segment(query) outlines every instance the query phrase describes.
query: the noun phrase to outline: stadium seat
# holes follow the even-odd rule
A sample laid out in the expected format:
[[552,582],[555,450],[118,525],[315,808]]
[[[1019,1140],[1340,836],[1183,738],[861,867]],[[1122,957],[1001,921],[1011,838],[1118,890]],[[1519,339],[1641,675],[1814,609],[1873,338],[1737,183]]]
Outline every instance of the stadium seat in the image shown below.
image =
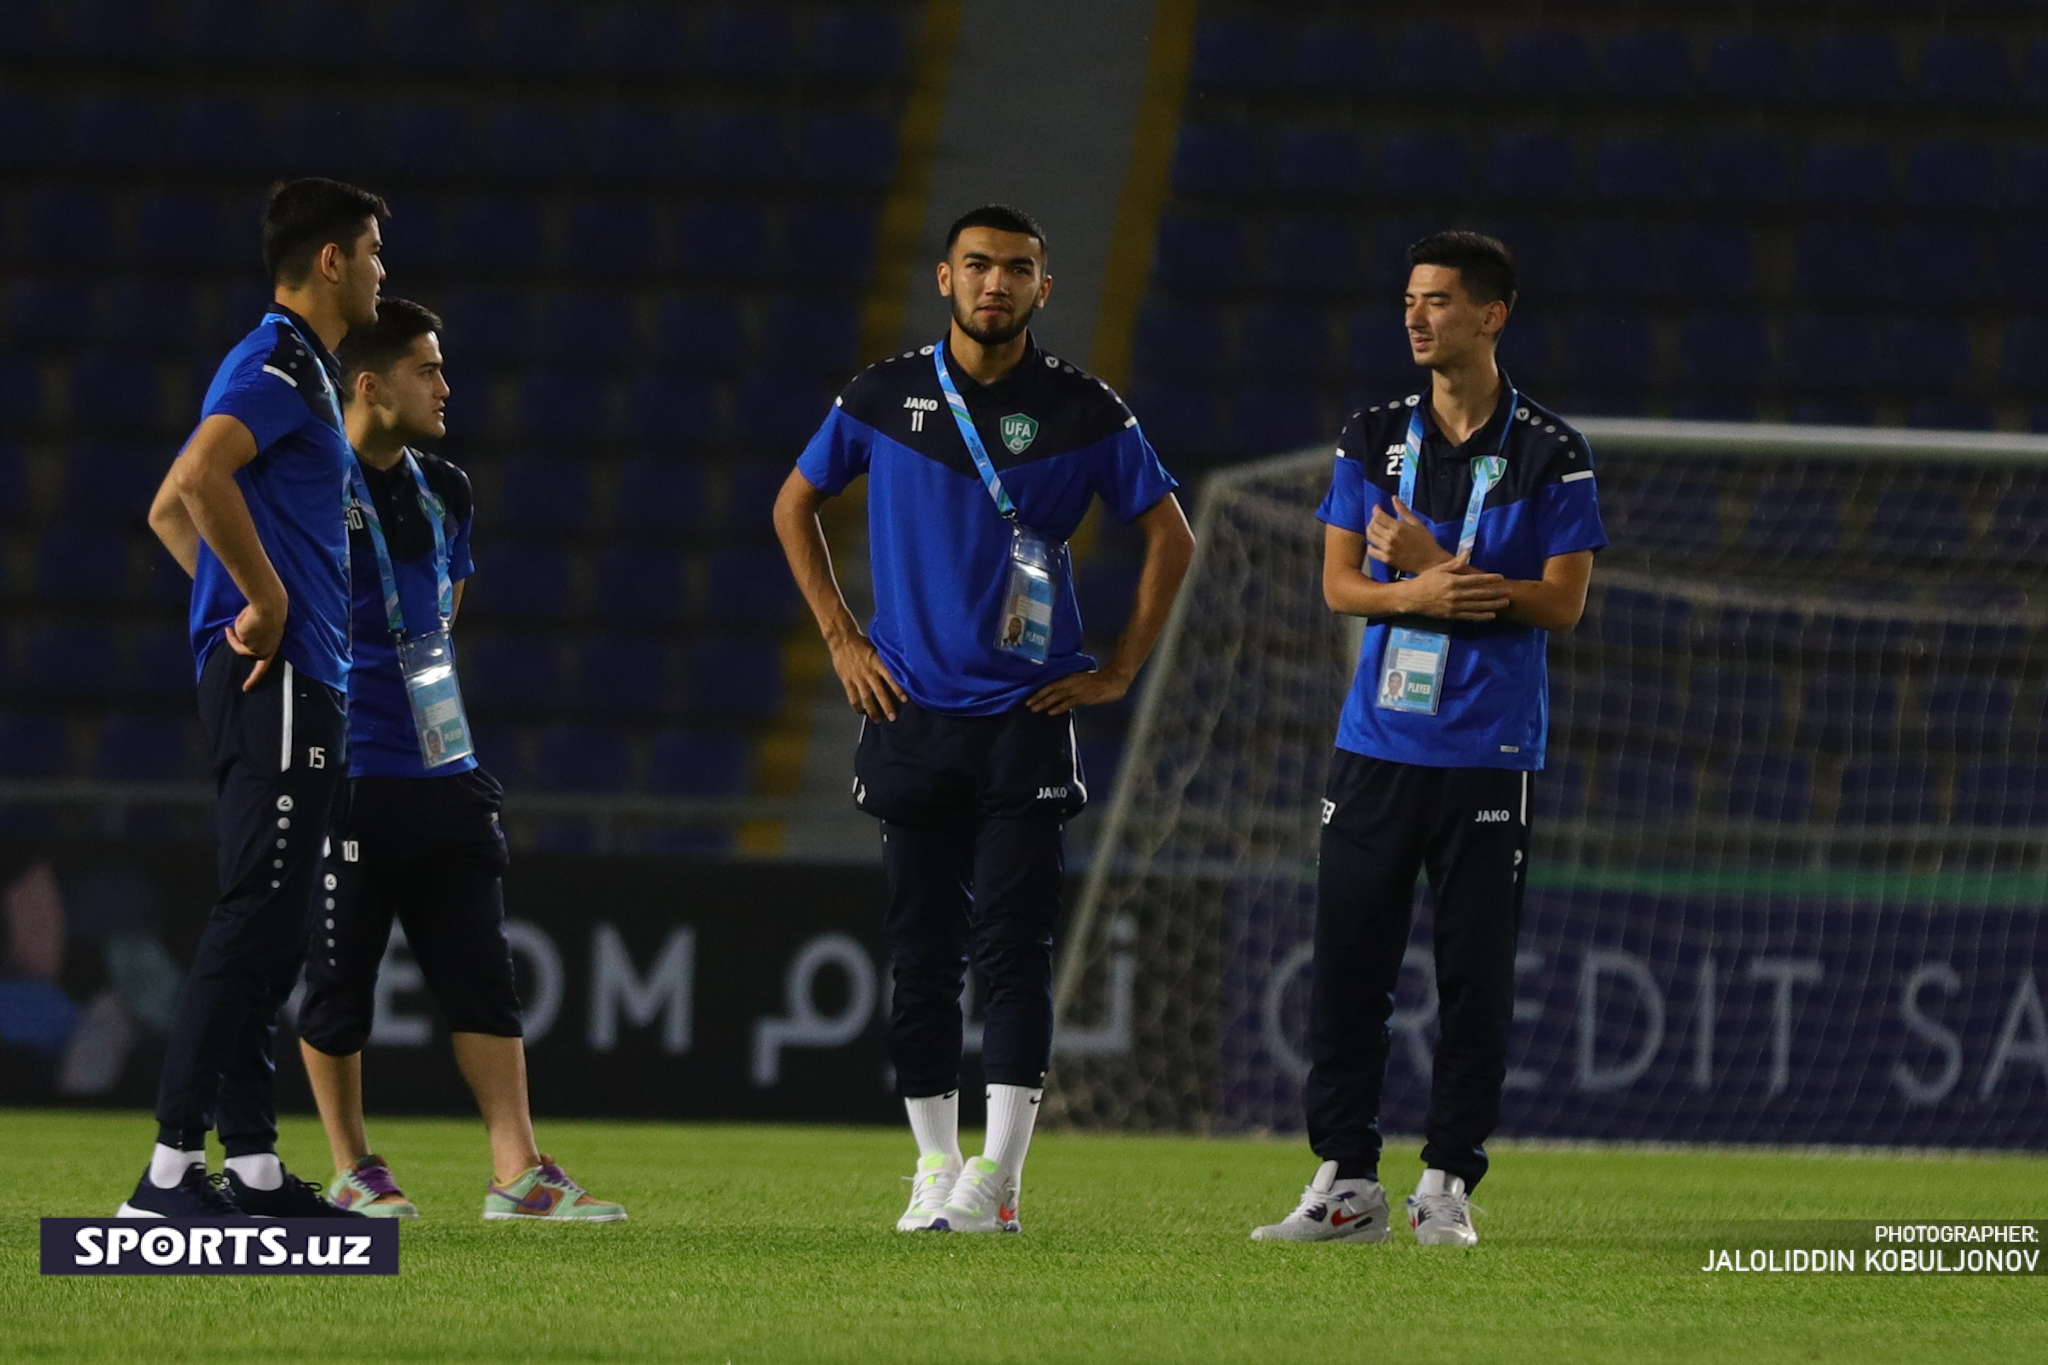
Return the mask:
[[[568,111],[533,103],[504,104],[492,109],[482,126],[482,148],[478,160],[506,175],[519,176],[558,174],[579,170],[585,160],[580,142],[578,121]],[[448,133],[459,137],[466,124],[450,123]],[[453,144],[460,150],[462,141]]]
[[1354,222],[1344,217],[1285,217],[1274,219],[1268,237],[1265,259],[1267,280],[1276,286],[1320,292],[1326,291],[1332,278],[1354,278],[1358,269]]
[[824,12],[814,19],[807,51],[808,67],[819,74],[848,80],[879,81],[890,80],[902,74],[906,66],[906,44],[902,24],[896,15],[884,10],[862,9]]
[[1141,371],[1128,396],[1133,412],[1140,414],[1144,433],[1168,464],[1204,461],[1219,454],[1227,445],[1227,429],[1219,412],[1218,395],[1211,384],[1176,377],[1159,379]]
[[74,106],[68,144],[72,161],[93,167],[130,169],[161,164],[169,150],[170,119],[162,102],[129,94],[82,97]]
[[[1993,294],[1987,282],[1982,238],[1967,228],[1903,228],[1896,234],[1892,256],[1892,282],[1898,298],[1910,304],[1934,297],[1959,302],[1977,302]],[[1997,292],[2004,296],[2006,288],[2002,281]]]
[[1367,194],[1372,186],[1372,178],[1362,145],[1354,135],[1345,130],[1310,126],[1288,128],[1282,133],[1275,165],[1275,183],[1278,189],[1295,194],[1311,194],[1321,198],[1355,198]]
[[1812,52],[1810,86],[1813,94],[1823,101],[1840,104],[1882,104],[1897,101],[1903,92],[1903,80],[1897,50],[1890,37],[1880,32],[1825,33],[1816,38]]
[[1688,815],[1695,807],[1697,783],[1697,763],[1689,754],[1674,748],[1650,746],[1640,750],[1616,753],[1603,760],[1592,797],[1595,809],[1653,819]]
[[462,68],[481,64],[487,51],[478,31],[475,12],[468,6],[448,0],[416,0],[395,8],[388,17],[384,35],[384,57],[397,65],[435,69]]
[[1909,202],[1927,207],[1953,210],[1985,207],[2002,200],[2003,194],[1998,154],[1989,143],[1961,138],[1918,142],[1908,152],[1906,176],[1906,196]]
[[1795,239],[1795,287],[1815,299],[1827,301],[1866,301],[1887,297],[1892,291],[1890,256],[1883,234],[1874,229],[1856,227],[1836,228],[1808,228],[1800,229]]
[[724,280],[737,276],[759,276],[769,264],[769,223],[761,206],[751,204],[711,203],[688,208],[680,217],[678,236],[678,263],[684,270]]
[[493,46],[496,63],[507,69],[522,72],[560,72],[578,69],[586,64],[587,55],[581,18],[576,9],[565,4],[518,3],[499,6]]
[[705,522],[706,495],[700,467],[682,460],[639,457],[623,461],[618,473],[617,496],[612,518],[615,531],[667,537],[699,529]]
[[1744,228],[1701,224],[1682,224],[1670,230],[1665,256],[1671,289],[1680,295],[1724,302],[1751,294],[1755,284],[1751,236]]
[[607,6],[594,13],[592,47],[597,65],[624,73],[662,74],[678,72],[687,64],[692,52],[684,25],[686,10],[635,6]]
[[2048,493],[2034,486],[2018,485],[2002,494],[1988,525],[1984,540],[1986,552],[2017,564],[2035,568],[2048,567]]
[[779,8],[731,5],[714,11],[706,21],[703,54],[704,69],[721,76],[743,78],[770,78],[782,75],[793,65],[793,42],[787,12]]
[[2010,149],[2007,160],[2007,198],[2014,205],[2026,208],[2039,209],[2048,205],[2048,144],[2018,144]]
[[[90,353],[77,356],[70,366],[71,421],[77,428],[96,432],[141,433],[163,428],[166,418],[161,369],[155,360],[140,356]],[[181,412],[178,421],[187,420]]]
[[1658,653],[1677,653],[1687,648],[1692,622],[1692,605],[1681,597],[1613,587],[1604,593],[1598,613],[1599,636],[1607,643],[1627,648]]
[[1397,195],[1420,196],[1455,196],[1465,192],[1468,182],[1467,144],[1462,137],[1434,134],[1402,134],[1387,137],[1383,150],[1383,176],[1386,190]]
[[2035,318],[2020,317],[2007,324],[2003,340],[2000,374],[2004,381],[2011,384],[2039,385],[2048,382],[2048,322]]
[[748,536],[765,536],[769,533],[773,505],[790,471],[787,459],[779,459],[737,465],[726,470],[718,522],[725,530]]
[[489,554],[487,572],[479,572],[475,591],[468,594],[479,608],[497,614],[535,619],[558,618],[572,610],[574,583],[569,553],[558,546],[526,542],[506,541],[497,543]]
[[[1575,755],[1552,754],[1533,789],[1532,802],[1536,819],[1546,824],[1552,821],[1572,821],[1581,817],[1585,808],[1588,783],[1585,763]],[[1560,714],[1553,706],[1552,716]]]
[[1570,275],[1575,277],[1579,292],[1588,297],[1640,300],[1661,298],[1671,293],[1665,255],[1655,235],[1648,228],[1617,221],[1597,221],[1583,227],[1570,241]]
[[1701,145],[1695,164],[1695,185],[1704,202],[1738,205],[1774,204],[1785,198],[1787,179],[1785,146],[1776,139],[1759,136],[1739,135],[1709,139]]
[[1924,742],[1930,750],[1947,753],[2004,753],[2011,743],[2015,701],[2015,682],[2009,678],[1940,680],[1927,687],[1921,708]]
[[1595,151],[1594,190],[1605,198],[1624,203],[1669,203],[1682,197],[1686,191],[1682,161],[1675,146],[1660,138],[1622,136],[1604,138]]
[[637,275],[653,267],[657,249],[657,227],[652,211],[645,204],[605,199],[572,201],[566,214],[565,239],[566,263],[577,272]]
[[1709,94],[1731,100],[1781,102],[1792,98],[1800,91],[1791,49],[1785,38],[1764,32],[1726,35],[1715,41],[1707,59],[1705,87]]
[[1813,776],[1811,760],[1802,755],[1775,753],[1739,753],[1726,763],[1721,808],[1727,818],[1788,823],[1801,823],[1811,818],[1813,798]]
[[625,732],[604,726],[556,723],[541,730],[533,777],[537,786],[545,790],[586,793],[616,792],[627,788],[630,780],[632,750]]
[[[19,448],[0,439],[0,522],[13,523],[28,519],[32,509],[29,500],[29,486],[26,462]],[[0,572],[0,594],[5,592],[5,574]]]
[[1575,153],[1571,141],[1563,136],[1545,133],[1504,133],[1494,136],[1487,154],[1487,185],[1493,194],[1509,199],[1540,201],[1570,198],[1576,192]]
[[52,135],[52,114],[50,100],[29,94],[10,93],[0,96],[0,166],[12,170],[45,164],[61,153]]
[[683,375],[661,373],[640,375],[634,379],[627,393],[629,428],[634,438],[665,453],[694,449],[709,441],[718,432],[717,393],[709,382]]
[[1382,402],[1393,393],[1417,382],[1417,372],[1405,329],[1396,310],[1383,307],[1362,309],[1353,316],[1349,328],[1349,372],[1366,386],[1370,402]]
[[92,776],[104,781],[174,782],[200,780],[206,776],[206,765],[198,761],[185,724],[156,716],[112,715],[100,719]]
[[272,125],[256,105],[239,99],[201,98],[186,101],[178,108],[170,147],[172,164],[191,169],[222,171],[261,171],[272,165],[276,153],[270,144]]
[[1762,316],[1746,313],[1711,313],[1687,317],[1681,326],[1679,353],[1681,378],[1715,385],[1750,386],[1762,380],[1772,363],[1768,333]]
[[544,299],[537,336],[539,352],[567,368],[612,370],[644,350],[638,340],[632,301],[628,295],[609,291],[565,290],[554,292]]
[[449,294],[441,311],[448,330],[448,348],[464,365],[526,358],[535,348],[530,298],[523,292],[499,291],[466,291]]
[[1278,454],[1324,443],[1334,432],[1326,429],[1319,391],[1303,384],[1254,383],[1239,391],[1232,406],[1233,428],[1238,449],[1247,457]]
[[73,747],[69,726],[62,717],[40,714],[0,713],[0,779],[51,779],[68,775],[73,761]]
[[[1516,318],[1513,325],[1502,332],[1498,346],[1498,357],[1501,365],[1521,384],[1545,384],[1554,371],[1554,363],[1551,357],[1551,329],[1541,316],[1531,315]],[[1406,347],[1405,331],[1395,326],[1401,346]]]
[[1580,676],[1572,691],[1572,714],[1574,732],[1599,732],[1628,737],[1633,743],[1645,736],[1666,736],[1680,733],[1681,711],[1676,685],[1668,668],[1619,669],[1609,668],[1589,677]]
[[1963,324],[1910,318],[1895,320],[1885,325],[1881,333],[1881,369],[1885,380],[1908,391],[1962,385],[1974,372],[1969,334]]
[[1990,430],[1995,426],[1990,407],[1974,400],[1951,398],[1928,398],[1915,400],[1908,405],[1906,423],[1908,427],[1941,430]]
[[1796,316],[1787,322],[1784,333],[1784,357],[1788,373],[1801,385],[1825,389],[1858,388],[1869,385],[1881,374],[1870,327],[1862,318],[1829,314]]
[[769,185],[782,179],[788,170],[788,155],[784,130],[778,116],[758,113],[725,112],[708,114],[698,123],[693,140],[693,167],[699,175],[718,182],[752,186]]
[[1196,193],[1238,194],[1253,193],[1264,187],[1265,175],[1264,156],[1257,137],[1250,129],[1189,123],[1182,125],[1176,150],[1172,179],[1175,188]]
[[[473,707],[522,715],[562,708],[568,698],[557,636],[534,631],[462,630],[457,635],[458,666],[466,701]],[[508,615],[518,612],[518,599],[501,597]],[[490,761],[495,771],[500,760],[494,756]],[[499,578],[494,567],[491,579]]]
[[1839,494],[1832,488],[1788,484],[1762,487],[1756,494],[1746,533],[1754,554],[1801,559],[1826,558],[1838,552],[1842,542],[1842,522]]
[[198,310],[193,291],[183,283],[152,278],[118,280],[107,292],[104,306],[93,320],[96,337],[134,351],[149,350],[183,352],[198,342]]
[[1893,743],[1898,719],[1898,693],[1896,683],[1889,678],[1857,674],[1815,674],[1806,679],[1794,742],[1800,748],[1817,747],[1829,750],[1885,751]]
[[2000,761],[1964,765],[1957,772],[1952,820],[1956,825],[1995,826],[2037,828],[2048,823],[2048,771],[2035,764]]
[[764,335],[772,337],[804,336],[803,354],[787,356],[788,364],[801,364],[834,386],[841,384],[857,370],[861,320],[860,307],[856,301],[818,300],[813,294],[783,295],[772,300],[765,309]]
[[1283,30],[1273,24],[1252,21],[1204,20],[1197,28],[1189,74],[1190,83],[1197,89],[1223,92],[1264,91],[1281,88],[1289,80],[1289,54]]
[[896,136],[894,125],[887,119],[867,115],[819,114],[807,117],[800,132],[800,166],[806,178],[814,184],[880,190],[889,187],[895,168]]
[[1690,44],[1685,34],[1676,30],[1624,29],[1613,37],[1607,45],[1602,72],[1603,84],[1612,93],[1638,98],[1661,99],[1683,98],[1692,92],[1694,73]]
[[63,512],[67,519],[78,524],[95,524],[139,530],[145,526],[148,510],[173,458],[173,451],[122,446],[76,445],[65,452],[62,480]]
[[1836,823],[1846,825],[1928,825],[1939,818],[1933,774],[1922,764],[1892,759],[1851,760],[1843,766]]
[[663,546],[610,544],[600,549],[595,556],[593,614],[608,620],[643,622],[670,622],[689,618],[694,605],[684,558],[677,550]]
[[591,120],[588,139],[592,169],[607,175],[638,179],[663,179],[680,174],[683,162],[680,138],[674,118],[663,109],[618,106],[600,109]]
[[728,299],[698,296],[673,296],[663,299],[656,308],[655,352],[665,361],[675,363],[697,373],[726,373],[741,366],[747,357],[745,332],[739,307]]
[[1817,142],[1807,148],[1802,181],[1802,197],[1807,203],[1830,206],[1871,206],[1886,203],[1892,196],[1890,155],[1886,147],[1873,143]]
[[1371,30],[1352,24],[1310,24],[1300,28],[1294,50],[1293,81],[1298,88],[1318,94],[1343,94],[1368,90],[1383,78],[1379,49]]
[[1251,375],[1302,379],[1319,377],[1329,370],[1331,363],[1330,329],[1327,318],[1320,310],[1298,307],[1254,308],[1244,316],[1240,330],[1240,371]]
[[647,774],[648,790],[663,795],[690,797],[738,796],[745,792],[748,743],[743,736],[732,732],[679,729],[667,729],[656,734],[649,748]]
[[688,673],[697,709],[708,715],[738,718],[764,718],[774,716],[782,709],[783,678],[780,648],[772,638],[752,637],[721,638],[711,637],[699,640],[690,647]]
[[161,625],[145,627],[136,633],[133,655],[122,682],[122,691],[139,697],[190,699],[195,682],[195,662],[188,634],[183,627]]
[[1485,82],[1485,64],[1478,35],[1471,29],[1435,23],[1411,24],[1400,33],[1394,48],[1391,74],[1393,86],[1398,90],[1435,95],[1474,93]]
[[1158,237],[1155,270],[1160,281],[1210,288],[1229,288],[1245,280],[1247,251],[1242,223],[1238,219],[1209,214],[1169,213],[1162,217]]
[[733,403],[735,436],[761,453],[769,453],[786,460],[803,449],[835,402],[836,393],[821,384],[811,375],[798,372],[758,371],[743,378],[735,388]]
[[33,260],[73,263],[98,263],[109,257],[113,235],[112,204],[106,196],[91,190],[48,189],[31,193],[23,206],[21,241],[24,255]]
[[499,530],[544,535],[572,535],[581,531],[588,519],[590,504],[590,467],[573,455],[517,455],[504,463],[498,482],[498,493],[487,519],[494,536]]
[[1382,218],[1373,229],[1366,278],[1360,282],[1369,289],[1386,291],[1387,302],[1383,306],[1395,313],[1399,311],[1396,303],[1412,271],[1407,258],[1410,246],[1437,227],[1432,220],[1417,218]]
[[1776,737],[1784,722],[1783,685],[1779,676],[1771,672],[1743,669],[1709,668],[1695,671],[1691,676],[1683,726],[1688,735],[1720,741],[1766,744]]
[[455,235],[470,260],[489,264],[495,271],[520,270],[540,265],[544,256],[546,229],[542,209],[537,202],[485,197],[461,203],[455,215]]
[[87,285],[67,280],[17,278],[8,286],[6,308],[7,329],[10,338],[37,348],[73,344],[95,333],[96,297]]
[[2002,104],[2012,98],[2011,71],[2005,44],[1999,37],[1973,34],[1930,37],[1922,47],[1919,87],[1920,96],[1934,105],[1973,108]]
[[780,549],[766,546],[731,546],[714,551],[708,562],[705,597],[706,616],[715,622],[742,624],[788,624],[801,602]]
[[1971,540],[1966,506],[1960,493],[1905,483],[1885,488],[1878,498],[1863,544],[1865,554],[1890,560],[1919,561],[1952,559],[1962,554]]
[[1571,319],[1565,336],[1563,373],[1578,383],[1598,386],[1602,392],[1619,393],[1647,381],[1655,354],[1654,338],[1648,323],[1640,317],[1601,312],[1579,314]]
[[1136,357],[1146,374],[1205,376],[1221,374],[1226,362],[1222,315],[1215,307],[1157,301],[1146,302],[1138,319]]
[[522,439],[580,440],[610,434],[608,385],[605,376],[559,370],[540,370],[526,374],[519,384],[519,424],[515,430]]
[[843,201],[799,201],[786,209],[784,239],[788,244],[788,258],[801,265],[827,242],[843,263],[848,283],[866,280],[873,270],[878,215],[872,210]]
[[584,640],[579,651],[579,706],[594,714],[643,717],[677,709],[682,698],[669,677],[667,642],[656,635],[598,635]]
[[1584,37],[1577,28],[1511,28],[1502,39],[1499,73],[1499,86],[1517,94],[1550,98],[1573,96],[1591,87],[1591,64]]
[[475,136],[470,127],[467,108],[448,101],[407,101],[397,102],[382,112],[382,129],[377,141],[379,167],[420,176],[440,176],[459,169],[472,169],[483,156],[503,157],[506,148],[491,135]]
[[115,640],[109,627],[96,623],[42,624],[30,629],[22,665],[20,691],[54,701],[68,702],[106,697],[117,692],[120,680]]

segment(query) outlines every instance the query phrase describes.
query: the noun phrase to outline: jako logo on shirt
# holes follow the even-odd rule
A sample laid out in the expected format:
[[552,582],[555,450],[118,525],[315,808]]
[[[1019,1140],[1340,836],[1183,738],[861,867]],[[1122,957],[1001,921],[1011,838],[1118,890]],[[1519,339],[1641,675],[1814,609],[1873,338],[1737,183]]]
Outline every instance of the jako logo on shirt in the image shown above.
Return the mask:
[[1511,821],[1513,813],[1509,810],[1501,809],[1499,810],[1481,810],[1476,812],[1474,823],[1506,823]]
[[1000,435],[1006,448],[1013,454],[1021,454],[1034,442],[1040,426],[1035,419],[1023,414],[1013,414],[1001,418]]
[[1036,799],[1041,800],[1051,800],[1066,799],[1070,793],[1070,789],[1067,785],[1057,787],[1043,787],[1039,788]]

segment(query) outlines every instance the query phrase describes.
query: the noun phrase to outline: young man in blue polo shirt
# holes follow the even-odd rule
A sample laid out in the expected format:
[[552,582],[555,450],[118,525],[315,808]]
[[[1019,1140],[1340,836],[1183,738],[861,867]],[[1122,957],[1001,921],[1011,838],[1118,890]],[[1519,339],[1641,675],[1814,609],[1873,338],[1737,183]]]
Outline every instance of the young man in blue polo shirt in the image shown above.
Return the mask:
[[[881,823],[888,896],[884,929],[894,972],[888,1050],[920,1154],[912,1195],[898,1230],[1017,1231],[1021,1173],[1051,1052],[1051,951],[1061,892],[1063,826],[1087,801],[1070,712],[1123,697],[1162,629],[1194,545],[1168,476],[1122,401],[1103,383],[1035,346],[1027,328],[1050,293],[1044,232],[1019,210],[989,205],[955,222],[936,278],[953,316],[941,341],[872,366],[848,386],[783,487],[774,514],[779,538],[827,643],[850,705],[866,717],[855,761],[854,800]],[[1102,667],[1085,654],[1066,544],[1094,498],[1144,534],[1147,549],[1133,612],[1112,656]],[[864,634],[838,591],[817,508],[866,474],[875,619]],[[989,1123],[984,1154],[963,1161],[958,1135],[963,980],[970,954],[986,985],[983,1045]]]
[[[173,465],[150,511],[151,527],[194,580],[190,617],[201,708],[217,779],[220,897],[209,916],[180,992],[160,1082],[157,1146],[122,1215],[183,1217],[339,1215],[314,1186],[289,1175],[276,1158],[272,1051],[277,1013],[299,975],[332,806],[347,765],[346,688],[349,667],[348,546],[342,512],[351,455],[342,427],[333,346],[377,316],[383,200],[362,190],[322,178],[282,184],[267,202],[262,246],[275,300],[258,325],[223,361],[204,399],[200,423]],[[217,1125],[226,1154],[226,1180],[217,1187],[206,1177],[205,1136]]]
[[336,1163],[329,1196],[337,1205],[377,1217],[417,1217],[383,1157],[371,1152],[364,1127],[361,1051],[371,1032],[377,974],[396,918],[452,1032],[453,1049],[485,1120],[495,1168],[482,1208],[485,1219],[624,1220],[623,1207],[593,1198],[536,1149],[528,1104],[523,1039],[501,888],[508,855],[499,820],[503,789],[476,761],[455,675],[450,629],[470,575],[473,502],[469,479],[457,465],[412,446],[444,437],[447,397],[438,315],[406,299],[384,299],[375,325],[353,330],[339,349],[345,427],[356,457],[348,511],[354,619],[354,660],[349,676],[349,793],[335,831],[334,882],[317,907],[299,1024],[302,1056]]
[[1322,819],[1306,1110],[1311,1149],[1324,1160],[1292,1214],[1251,1234],[1256,1241],[1385,1241],[1389,1206],[1377,1176],[1382,1141],[1378,1126],[1394,992],[1407,946],[1417,871],[1426,870],[1432,891],[1439,1021],[1421,1179],[1407,1205],[1419,1244],[1475,1245],[1468,1194],[1488,1169],[1484,1143],[1497,1123],[1512,1019],[1515,946],[1526,885],[1531,773],[1542,768],[1547,724],[1547,634],[1571,629],[1582,614],[1594,552],[1605,545],[1587,441],[1516,388],[1495,362],[1496,343],[1517,297],[1514,260],[1500,242],[1473,232],[1442,232],[1414,245],[1404,309],[1413,358],[1432,374],[1428,392],[1355,412],[1340,437],[1331,488],[1316,515],[1326,523],[1323,586],[1331,610],[1370,621],[1340,721]]

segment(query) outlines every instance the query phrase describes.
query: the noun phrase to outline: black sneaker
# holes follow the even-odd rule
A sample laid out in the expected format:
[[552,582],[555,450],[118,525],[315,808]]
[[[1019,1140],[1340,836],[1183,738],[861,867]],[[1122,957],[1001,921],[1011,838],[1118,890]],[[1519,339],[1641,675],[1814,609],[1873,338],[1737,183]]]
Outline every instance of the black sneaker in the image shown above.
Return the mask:
[[231,1169],[225,1175],[227,1191],[240,1211],[251,1216],[281,1218],[364,1218],[363,1214],[340,1208],[325,1197],[318,1185],[282,1171],[282,1184],[275,1190],[259,1190],[247,1184]]
[[116,1216],[126,1218],[238,1218],[246,1215],[225,1190],[219,1176],[209,1176],[203,1164],[193,1163],[177,1185],[166,1189],[153,1184],[146,1170],[129,1200],[121,1205]]

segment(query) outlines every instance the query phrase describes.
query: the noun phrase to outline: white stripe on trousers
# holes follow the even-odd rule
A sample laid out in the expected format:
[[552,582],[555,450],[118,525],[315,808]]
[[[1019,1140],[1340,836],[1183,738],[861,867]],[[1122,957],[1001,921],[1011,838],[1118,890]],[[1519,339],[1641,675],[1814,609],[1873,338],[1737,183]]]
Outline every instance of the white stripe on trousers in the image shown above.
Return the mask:
[[291,767],[294,721],[294,672],[291,664],[287,661],[284,665],[281,739],[280,772],[289,771]]

